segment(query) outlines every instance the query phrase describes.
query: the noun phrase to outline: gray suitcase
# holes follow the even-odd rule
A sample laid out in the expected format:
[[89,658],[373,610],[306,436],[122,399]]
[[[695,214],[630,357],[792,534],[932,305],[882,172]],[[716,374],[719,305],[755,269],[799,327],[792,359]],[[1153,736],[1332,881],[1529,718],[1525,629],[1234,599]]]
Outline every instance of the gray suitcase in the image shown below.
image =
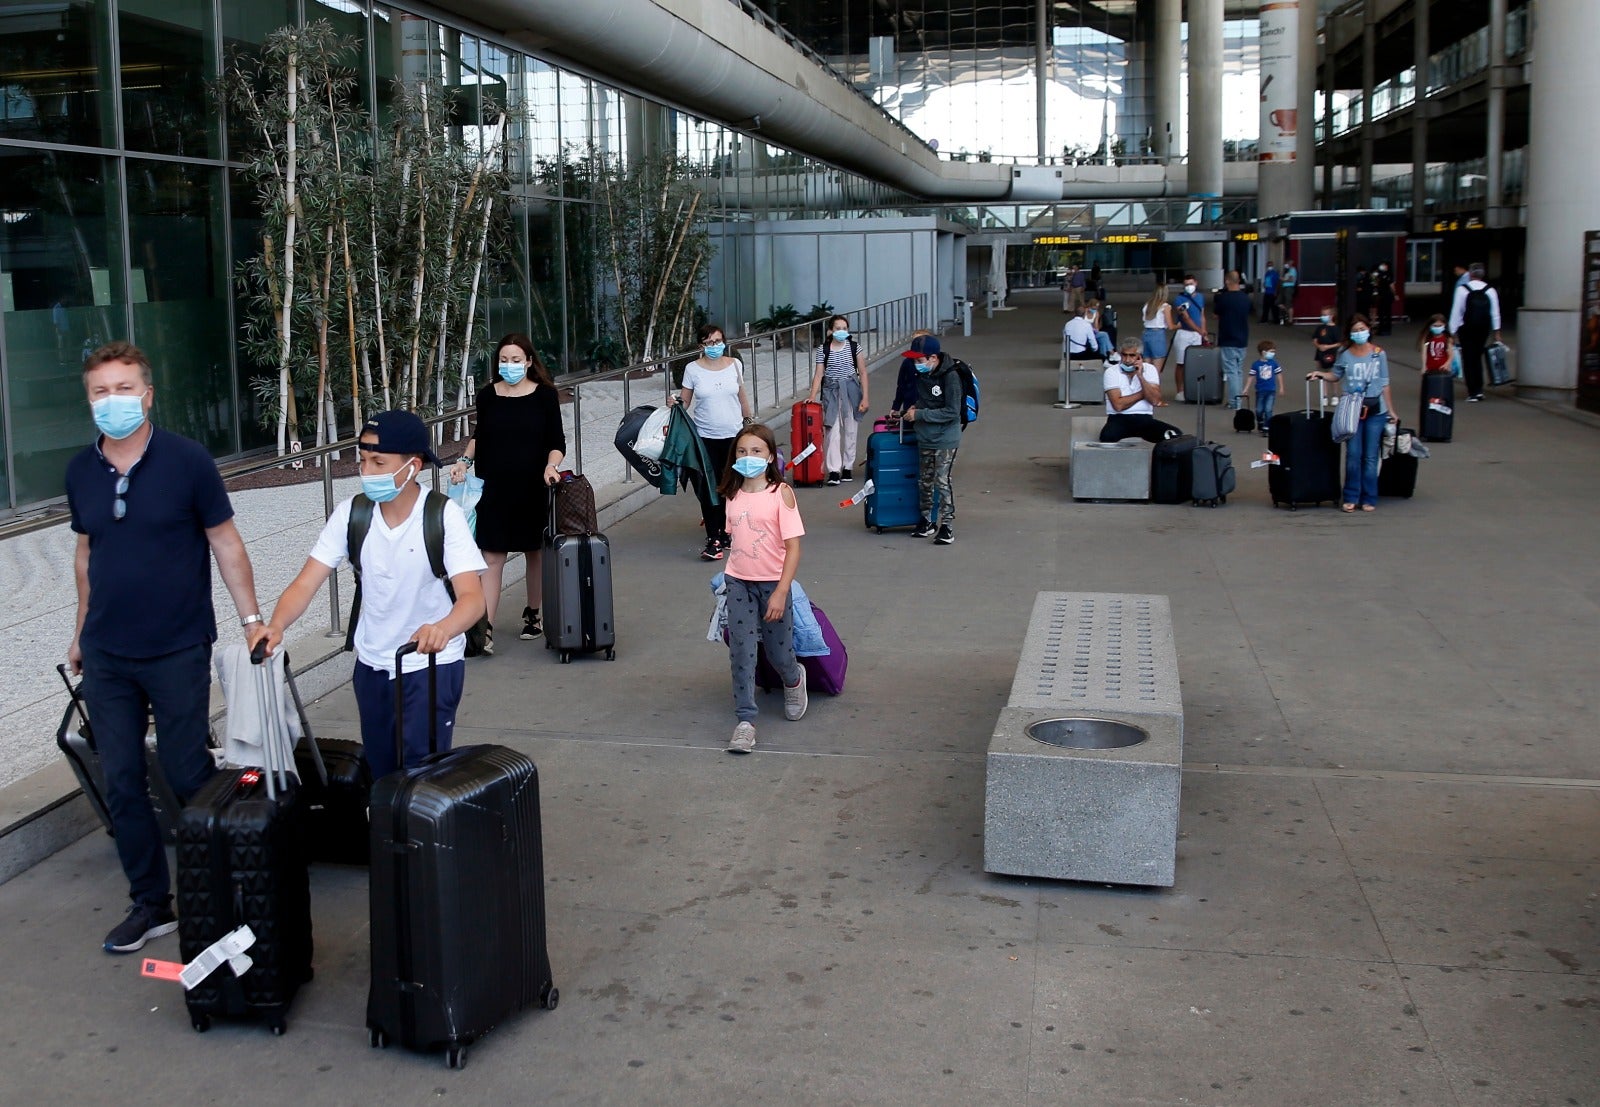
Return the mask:
[[1184,362],[1185,402],[1213,404],[1222,403],[1224,395],[1224,383],[1220,349],[1214,346],[1192,346],[1187,349]]
[[574,654],[604,651],[608,661],[615,658],[615,637],[610,546],[604,534],[580,536],[556,534],[554,528],[553,493],[542,558],[543,618],[546,648],[559,651],[560,662],[568,664]]
[[1192,474],[1191,501],[1194,506],[1216,507],[1225,503],[1228,495],[1234,492],[1236,487],[1236,474],[1232,462],[1231,449],[1227,446],[1207,441],[1205,435],[1205,406],[1201,405],[1197,412],[1197,445],[1192,454]]

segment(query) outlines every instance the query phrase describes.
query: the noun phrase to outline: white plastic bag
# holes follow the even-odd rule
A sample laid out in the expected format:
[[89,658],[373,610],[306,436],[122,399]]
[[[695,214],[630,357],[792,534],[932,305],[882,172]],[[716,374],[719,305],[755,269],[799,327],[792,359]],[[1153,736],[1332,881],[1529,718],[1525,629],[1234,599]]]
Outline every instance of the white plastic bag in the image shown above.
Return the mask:
[[643,424],[633,446],[634,452],[641,457],[651,461],[660,461],[664,448],[670,413],[670,407],[664,406],[652,412]]

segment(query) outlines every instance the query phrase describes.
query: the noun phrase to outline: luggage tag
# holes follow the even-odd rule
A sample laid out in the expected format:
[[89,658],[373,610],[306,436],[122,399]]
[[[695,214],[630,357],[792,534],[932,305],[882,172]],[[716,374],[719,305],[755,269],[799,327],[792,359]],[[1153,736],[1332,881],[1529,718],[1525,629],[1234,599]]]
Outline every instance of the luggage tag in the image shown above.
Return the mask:
[[1434,399],[1429,401],[1429,409],[1444,415],[1453,415],[1453,407],[1445,403],[1441,400]]
[[153,979],[179,982],[188,990],[192,990],[226,962],[237,977],[242,977],[253,965],[253,960],[244,953],[257,941],[249,926],[242,926],[220,938],[187,964],[144,958],[141,964],[141,976]]
[[864,500],[875,493],[875,482],[869,478],[859,491],[848,499],[839,502],[839,508],[845,508],[858,505]]
[[1269,451],[1262,454],[1259,460],[1252,461],[1250,467],[1256,469],[1277,465],[1281,465],[1281,460],[1279,456]]
[[783,467],[787,470],[792,470],[816,452],[817,447],[815,442],[811,442]]

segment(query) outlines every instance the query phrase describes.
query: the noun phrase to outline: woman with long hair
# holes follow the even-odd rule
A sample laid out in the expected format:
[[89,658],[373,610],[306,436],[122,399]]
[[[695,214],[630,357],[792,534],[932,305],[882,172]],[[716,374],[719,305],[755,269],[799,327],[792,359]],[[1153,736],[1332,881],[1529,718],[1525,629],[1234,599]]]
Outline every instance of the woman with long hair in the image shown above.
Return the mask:
[[1158,280],[1151,296],[1142,306],[1142,356],[1145,362],[1154,366],[1158,374],[1163,371],[1169,348],[1169,333],[1175,326],[1166,283]]

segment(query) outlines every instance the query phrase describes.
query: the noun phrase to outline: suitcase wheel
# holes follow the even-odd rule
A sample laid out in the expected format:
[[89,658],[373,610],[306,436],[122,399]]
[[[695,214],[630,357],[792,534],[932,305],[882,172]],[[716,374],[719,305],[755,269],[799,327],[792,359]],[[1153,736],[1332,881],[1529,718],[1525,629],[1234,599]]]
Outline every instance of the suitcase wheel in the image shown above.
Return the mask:
[[280,1037],[285,1034],[287,1027],[286,1023],[281,1017],[270,1020],[268,1024],[269,1029],[273,1036]]
[[608,647],[606,650],[606,660],[610,661],[614,661],[616,656],[614,648]]
[[445,1058],[448,1069],[461,1070],[466,1067],[468,1056],[468,1047],[464,1044],[447,1047]]
[[561,664],[569,664],[572,658],[572,650],[562,649],[559,654],[559,659]]
[[374,1026],[369,1026],[369,1045],[371,1048],[380,1049],[386,1048],[389,1040],[387,1035],[381,1028]]
[[211,1027],[211,1021],[209,1016],[201,1014],[192,1017],[192,1026],[195,1031],[199,1033],[206,1033]]
[[547,1010],[555,1010],[559,1003],[560,994],[558,989],[553,986],[546,986],[541,997],[541,1004]]

